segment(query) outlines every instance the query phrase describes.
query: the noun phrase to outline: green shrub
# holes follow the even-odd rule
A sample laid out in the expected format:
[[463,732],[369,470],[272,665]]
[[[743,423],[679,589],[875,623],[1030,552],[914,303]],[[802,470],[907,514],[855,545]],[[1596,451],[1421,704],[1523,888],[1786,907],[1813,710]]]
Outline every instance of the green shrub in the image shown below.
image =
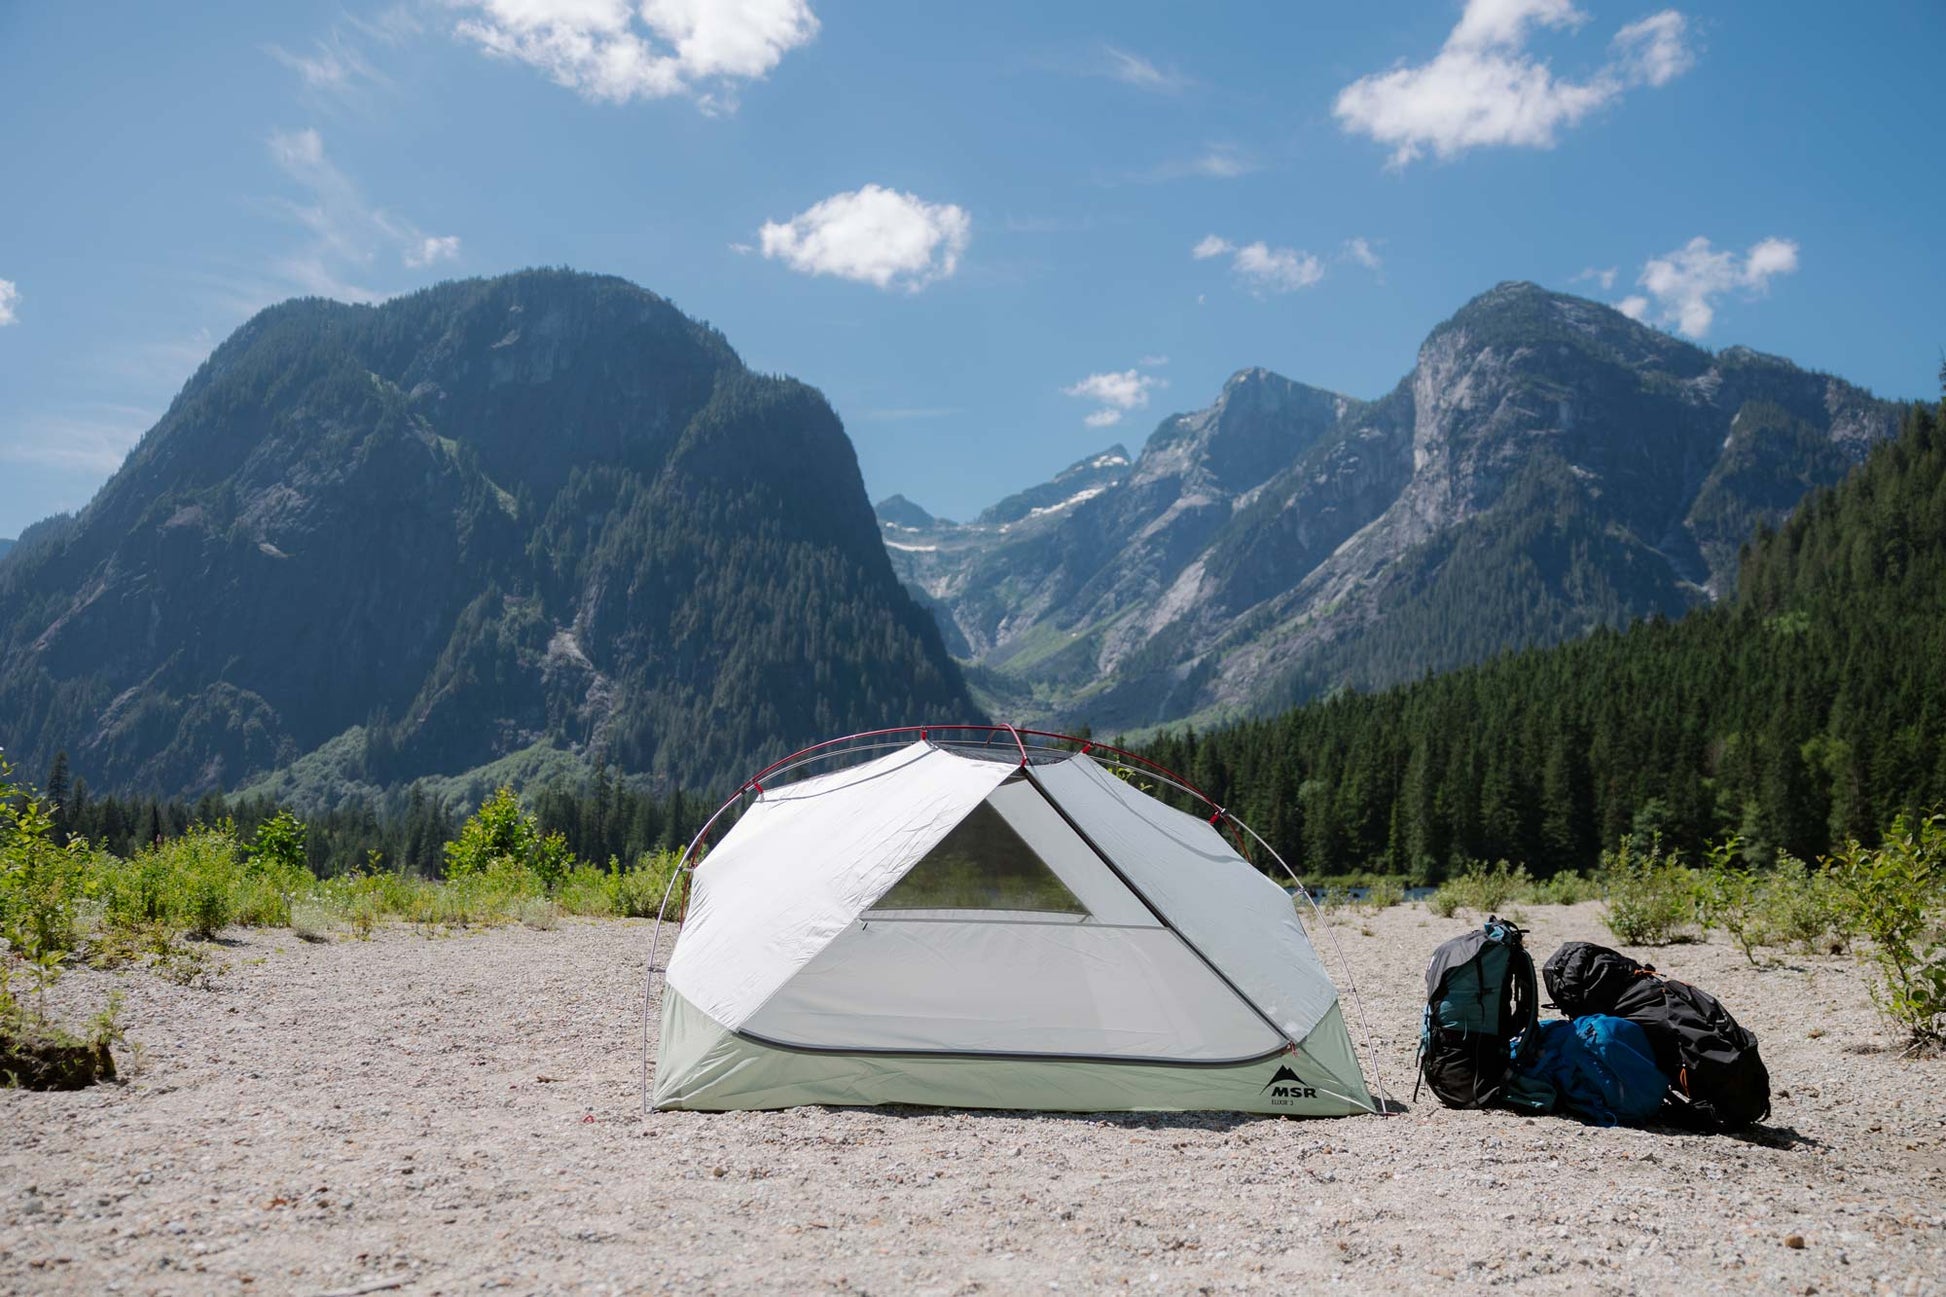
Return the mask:
[[1849,902],[1842,882],[1822,863],[1814,868],[1785,852],[1779,852],[1775,865],[1764,878],[1761,901],[1764,935],[1773,943],[1791,942],[1806,953],[1836,953],[1846,948],[1849,932]]
[[33,961],[47,954],[59,958],[76,947],[80,912],[85,893],[85,843],[63,848],[54,842],[52,815],[44,802],[11,783],[11,768],[0,759],[0,937],[11,950]]
[[1405,896],[1405,888],[1397,879],[1383,878],[1375,881],[1368,886],[1363,902],[1365,906],[1374,911],[1386,909],[1402,904]]
[[485,874],[500,862],[534,874],[544,889],[558,885],[576,863],[561,833],[541,834],[536,817],[522,810],[512,789],[504,786],[496,790],[462,826],[459,837],[444,846],[447,879],[458,880]]
[[1604,853],[1599,881],[1609,908],[1603,922],[1619,941],[1628,945],[1665,945],[1685,937],[1697,914],[1697,889],[1695,877],[1673,851],[1664,851],[1659,835],[1651,838],[1646,848],[1631,834],[1612,852]]
[[1723,930],[1751,964],[1756,964],[1756,949],[1773,941],[1768,901],[1774,889],[1770,880],[1762,878],[1743,865],[1745,846],[1741,835],[1733,835],[1708,847],[1709,866],[1695,881],[1697,919],[1705,931],[1714,928]]
[[1482,914],[1496,913],[1520,901],[1531,899],[1535,889],[1534,883],[1524,866],[1513,866],[1501,859],[1490,869],[1481,861],[1470,862],[1460,874],[1441,885],[1429,902],[1429,907],[1441,917],[1449,917],[1456,909],[1466,909]]
[[1601,892],[1594,880],[1574,871],[1564,871],[1535,885],[1529,898],[1533,904],[1572,905],[1599,898]]
[[1946,933],[1941,933],[1946,903],[1946,816],[1936,814],[1914,824],[1899,816],[1879,849],[1867,849],[1851,841],[1832,858],[1828,867],[1849,898],[1849,921],[1856,932],[1870,940],[1874,972],[1873,997],[1885,1016],[1908,1033],[1912,1047],[1934,1051],[1946,1045]]

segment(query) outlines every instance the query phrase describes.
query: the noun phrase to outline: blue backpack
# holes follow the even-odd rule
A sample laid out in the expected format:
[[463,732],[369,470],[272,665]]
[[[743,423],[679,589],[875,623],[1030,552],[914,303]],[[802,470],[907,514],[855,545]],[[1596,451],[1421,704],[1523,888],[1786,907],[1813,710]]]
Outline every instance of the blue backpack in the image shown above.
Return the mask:
[[1601,1126],[1638,1123],[1654,1116],[1663,1104],[1669,1083],[1655,1060],[1654,1050],[1644,1029],[1628,1019],[1605,1015],[1588,1015],[1572,1020],[1547,1020],[1537,1024],[1538,1047],[1532,1060],[1517,1066],[1518,1074],[1510,1088],[1538,1101],[1551,1091],[1553,1109]]

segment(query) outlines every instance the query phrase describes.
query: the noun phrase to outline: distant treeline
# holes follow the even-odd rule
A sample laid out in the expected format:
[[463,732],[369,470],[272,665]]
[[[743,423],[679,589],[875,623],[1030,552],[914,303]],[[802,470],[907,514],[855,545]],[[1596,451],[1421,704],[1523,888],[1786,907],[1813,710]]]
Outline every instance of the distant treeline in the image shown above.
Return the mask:
[[[613,857],[628,866],[650,851],[684,847],[714,806],[679,788],[665,794],[637,791],[611,770],[594,771],[579,787],[553,786],[528,798],[542,833],[561,832],[575,857],[600,864]],[[458,836],[461,823],[477,809],[470,805],[451,805],[410,788],[384,808],[362,807],[304,813],[310,866],[320,877],[332,877],[361,866],[435,877],[443,873],[445,844]],[[195,800],[95,796],[81,779],[71,777],[64,751],[47,773],[41,789],[53,807],[57,841],[81,837],[125,859],[140,847],[180,836],[193,827],[213,825],[227,819],[246,837],[281,808],[268,798],[228,798],[216,792]]]
[[1537,875],[1590,867],[1626,833],[1656,834],[1685,852],[1738,832],[1754,862],[1784,850],[1808,861],[1849,837],[1872,845],[1893,818],[1946,805],[1946,407],[1911,409],[1900,436],[1881,446],[1843,483],[1810,497],[1781,530],[1746,545],[1736,597],[1673,622],[1658,619],[1546,649],[1519,652],[1379,694],[1342,696],[1206,734],[1166,734],[1145,748],[1150,757],[1185,774],[1263,833],[1300,872],[1313,877],[1372,870],[1436,882],[1470,859],[1521,862]]

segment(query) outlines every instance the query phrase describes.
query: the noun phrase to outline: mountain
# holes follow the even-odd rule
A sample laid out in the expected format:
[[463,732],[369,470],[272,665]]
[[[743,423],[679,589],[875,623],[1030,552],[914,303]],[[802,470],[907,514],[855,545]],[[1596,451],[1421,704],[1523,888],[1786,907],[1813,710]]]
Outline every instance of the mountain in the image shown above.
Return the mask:
[[7,553],[13,548],[16,542],[12,539],[8,538],[0,538],[0,558],[4,558]]
[[1233,375],[1210,408],[1164,419],[1135,460],[1074,491],[1057,480],[1012,499],[1050,503],[986,514],[974,523],[885,532],[900,577],[930,603],[976,687],[996,709],[1029,719],[1115,730],[1263,712],[1342,687],[1376,687],[1657,613],[1674,616],[1729,592],[1740,545],[1760,523],[1777,524],[1810,488],[1834,481],[1895,427],[1896,407],[1846,383],[1740,347],[1711,354],[1590,301],[1508,282],[1474,299],[1425,339],[1413,371],[1383,398],[1364,402],[1251,368]]
[[720,335],[631,283],[561,270],[438,285],[375,307],[302,299],[264,310],[216,350],[97,496],[80,514],[37,525],[0,569],[0,741],[33,771],[62,749],[95,787],[188,794],[298,770],[297,792],[386,785],[485,766],[534,771],[593,761],[692,787],[742,776],[761,758],[846,730],[971,714],[963,684],[930,618],[902,591],[885,557],[848,438],[822,396],[800,382],[752,374]]
[[1148,755],[1194,780],[1266,835],[1288,861],[1312,877],[1371,869],[1433,881],[1472,860],[1522,862],[1537,874],[1590,867],[1627,832],[1657,836],[1695,863],[1706,843],[1740,835],[1743,859],[1766,863],[1782,850],[1808,861],[1850,837],[1873,844],[1898,815],[1915,820],[1946,808],[1946,404],[1911,406],[1900,434],[1879,444],[1837,487],[1815,491],[1777,532],[1762,532],[1747,549],[1733,595],[1679,620],[1655,620],[1493,660],[1375,694],[1350,694],[1203,734],[1173,732],[1157,738]]

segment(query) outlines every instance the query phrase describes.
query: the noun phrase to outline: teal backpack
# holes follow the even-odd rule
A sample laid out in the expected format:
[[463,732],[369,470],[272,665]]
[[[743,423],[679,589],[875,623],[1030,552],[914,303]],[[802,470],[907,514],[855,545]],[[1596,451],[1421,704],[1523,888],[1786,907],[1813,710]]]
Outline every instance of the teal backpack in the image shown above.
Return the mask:
[[1524,931],[1513,924],[1490,915],[1481,929],[1447,941],[1436,949],[1426,974],[1427,994],[1419,1051],[1420,1079],[1446,1107],[1480,1108],[1496,1104],[1532,1111],[1547,1111],[1553,1107],[1553,1094],[1520,1084],[1516,1075],[1531,1063],[1539,1042],[1537,981],[1533,962],[1524,945]]

